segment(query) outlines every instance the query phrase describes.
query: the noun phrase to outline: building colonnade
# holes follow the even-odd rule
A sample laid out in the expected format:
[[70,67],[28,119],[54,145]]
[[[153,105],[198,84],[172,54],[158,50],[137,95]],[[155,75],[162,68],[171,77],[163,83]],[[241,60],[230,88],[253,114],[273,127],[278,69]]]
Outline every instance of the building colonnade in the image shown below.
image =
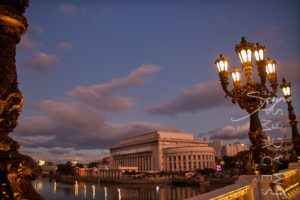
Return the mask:
[[215,166],[215,158],[214,153],[193,152],[191,155],[191,153],[177,154],[171,154],[166,157],[166,161],[165,170],[168,171],[172,172],[181,171],[195,171],[198,169],[210,168],[214,168]]
[[153,170],[154,165],[152,159],[151,154],[140,154],[142,155],[127,156],[123,156],[114,158],[115,162],[115,167],[121,166],[124,167],[138,167],[139,171],[149,171]]

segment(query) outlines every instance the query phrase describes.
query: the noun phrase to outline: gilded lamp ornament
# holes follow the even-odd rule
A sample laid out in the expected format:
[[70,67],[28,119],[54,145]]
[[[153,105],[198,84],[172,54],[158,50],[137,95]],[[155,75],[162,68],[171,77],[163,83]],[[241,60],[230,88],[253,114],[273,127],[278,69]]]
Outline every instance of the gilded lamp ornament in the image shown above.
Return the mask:
[[31,183],[41,171],[35,162],[30,157],[19,153],[19,144],[7,135],[17,126],[17,120],[22,109],[23,102],[23,98],[22,94],[18,88],[17,76],[15,60],[16,50],[16,44],[19,43],[21,37],[26,31],[28,25],[26,19],[23,14],[28,6],[28,0],[1,0],[0,3],[0,196],[0,200],[38,200],[43,199],[33,188]]
[[[250,153],[253,160],[248,163],[253,163],[252,166],[253,171],[247,173],[253,174],[255,170],[261,174],[270,174],[274,172],[274,162],[264,163],[264,157],[272,158],[272,152],[266,148],[266,137],[259,118],[259,110],[266,107],[266,103],[260,99],[265,98],[276,97],[277,87],[278,87],[275,68],[276,66],[276,62],[265,58],[265,47],[257,43],[256,44],[246,41],[244,37],[243,37],[240,43],[236,45],[235,50],[242,64],[241,69],[234,67],[229,71],[229,60],[222,55],[221,55],[216,59],[215,63],[217,67],[220,79],[221,85],[226,95],[232,98],[232,103],[238,103],[241,109],[245,110],[249,113],[250,119],[250,129],[248,134],[251,144]],[[260,80],[257,83],[253,78],[254,69],[253,64],[255,59],[256,70]],[[232,78],[233,88],[229,90],[229,72]],[[270,83],[270,89],[267,89],[266,80]]]

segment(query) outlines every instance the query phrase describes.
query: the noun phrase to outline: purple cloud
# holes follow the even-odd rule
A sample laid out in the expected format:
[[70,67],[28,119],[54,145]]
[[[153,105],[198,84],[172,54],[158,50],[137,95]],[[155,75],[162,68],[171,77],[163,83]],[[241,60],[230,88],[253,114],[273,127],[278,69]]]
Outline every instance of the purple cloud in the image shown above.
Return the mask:
[[38,71],[43,71],[41,72],[49,71],[52,67],[52,65],[58,62],[58,60],[57,56],[51,54],[39,52],[32,57],[26,61],[25,62],[23,65],[28,68],[34,69]]
[[118,95],[114,94],[120,90],[129,88],[136,87],[143,84],[152,79],[152,75],[159,70],[159,67],[155,65],[142,65],[127,76],[122,78],[113,79],[107,83],[97,84],[85,87],[83,86],[78,86],[67,94],[74,99],[78,100],[83,103],[94,107],[103,111],[110,112],[122,111],[134,107],[135,103],[131,98]]
[[223,140],[240,139],[244,139],[248,138],[249,124],[249,122],[245,123],[246,124],[235,126],[231,126],[227,125],[221,128],[215,129],[204,134],[203,135],[207,136],[212,140],[220,139]]
[[87,10],[84,8],[80,8],[74,5],[70,4],[64,4],[59,7],[59,11],[68,16],[75,16],[82,15],[86,14]]
[[54,64],[58,62],[59,60],[57,56],[52,54],[46,53],[41,51],[37,44],[29,38],[27,34],[22,37],[22,38],[20,42],[17,47],[20,52],[25,55],[28,59],[21,65],[29,69],[32,69],[41,72],[46,72],[50,70]]
[[[277,115],[271,114],[266,115],[264,110],[260,110],[260,120],[262,128],[266,135],[268,135],[274,138],[282,138],[286,137],[290,138],[291,136],[291,129],[288,118],[287,113],[283,112],[281,116],[281,114]],[[201,134],[199,135],[200,137],[204,136],[207,137],[212,140],[220,139],[222,140],[243,139],[247,139],[248,137],[249,127],[250,123],[249,121],[241,125],[231,126],[232,125],[227,125],[223,127],[212,130],[206,133]],[[275,112],[277,109],[281,109],[282,105],[275,108]],[[282,112],[277,112],[280,113]]]
[[62,41],[64,42],[60,42],[57,46],[57,48],[62,49],[71,49],[72,48],[72,44],[69,42],[68,42]]
[[175,116],[181,113],[194,113],[198,112],[202,110],[206,110],[215,108],[225,106],[231,105],[229,99],[224,99],[224,92],[222,91],[220,83],[217,81],[212,82],[202,83],[195,85],[192,89],[183,92],[176,97],[166,102],[159,105],[149,107],[145,110],[151,114],[171,116]]
[[38,51],[37,45],[29,38],[28,34],[24,34],[26,35],[22,36],[20,43],[17,46],[18,50],[19,50],[24,53],[29,52],[34,52]]

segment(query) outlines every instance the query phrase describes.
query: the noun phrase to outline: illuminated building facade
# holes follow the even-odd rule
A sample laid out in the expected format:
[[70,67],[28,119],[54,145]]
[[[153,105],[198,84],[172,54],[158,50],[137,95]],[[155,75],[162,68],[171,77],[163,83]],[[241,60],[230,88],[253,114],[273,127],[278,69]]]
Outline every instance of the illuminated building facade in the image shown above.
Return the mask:
[[196,141],[193,134],[189,133],[184,133],[161,131],[152,132],[128,138],[121,140],[118,146],[110,148],[111,163],[113,168],[122,167],[138,167],[139,171],[163,171],[170,172],[191,171],[195,171],[196,169],[211,168],[215,168],[215,153],[213,148],[208,146],[207,141]]

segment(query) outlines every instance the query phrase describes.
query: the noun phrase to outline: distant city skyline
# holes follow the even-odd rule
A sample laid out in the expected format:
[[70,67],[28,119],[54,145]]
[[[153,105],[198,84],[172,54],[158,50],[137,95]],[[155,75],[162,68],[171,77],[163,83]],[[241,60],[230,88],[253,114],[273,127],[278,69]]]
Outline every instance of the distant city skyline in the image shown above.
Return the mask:
[[[292,83],[293,104],[296,115],[300,116],[300,106],[295,102],[300,102],[300,81],[299,76],[300,52],[299,37],[300,31],[299,16],[300,2],[294,1],[171,1],[162,2],[156,1],[147,2],[129,1],[125,3],[120,1],[48,1],[31,0],[26,15],[30,27],[17,47],[17,65],[19,85],[25,99],[18,126],[12,135],[22,145],[22,151],[37,159],[59,162],[74,160],[85,162],[96,159],[112,145],[117,144],[120,139],[157,130],[174,130],[194,133],[197,138],[222,139],[225,143],[239,140],[248,143],[249,118],[234,123],[231,118],[238,118],[247,115],[236,104],[232,104],[230,99],[224,97],[214,61],[220,53],[230,59],[230,66],[241,66],[234,49],[235,45],[239,43],[242,36],[252,42],[258,42],[266,47],[267,56],[277,61],[278,83],[284,77]],[[272,113],[261,112],[262,123],[271,130],[265,132],[273,137],[290,137],[291,133],[288,122],[288,115],[285,102],[279,100]],[[278,88],[278,98],[283,96]]]

